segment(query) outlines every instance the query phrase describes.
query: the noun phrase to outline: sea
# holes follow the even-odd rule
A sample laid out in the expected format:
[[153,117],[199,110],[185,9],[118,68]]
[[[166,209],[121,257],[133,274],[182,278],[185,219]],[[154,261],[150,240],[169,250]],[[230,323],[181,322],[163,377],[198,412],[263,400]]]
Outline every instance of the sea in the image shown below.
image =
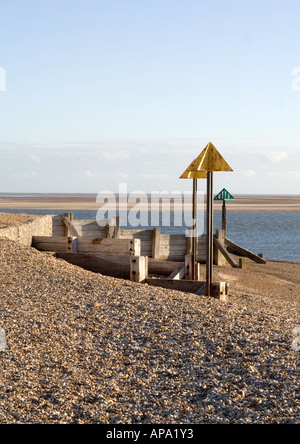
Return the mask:
[[[227,211],[227,237],[234,242],[256,254],[263,254],[264,258],[269,259],[287,261],[295,261],[300,262],[300,212],[265,212],[261,211],[257,212],[233,212]],[[161,234],[185,234],[191,223],[191,214],[172,212],[168,215],[164,212],[151,213],[142,211],[134,213],[121,211],[116,214],[121,216],[121,228],[132,229],[142,229],[161,228]],[[1,212],[15,213],[36,214],[46,215],[47,214],[63,214],[71,210],[1,209]],[[75,219],[88,219],[92,220],[97,218],[97,211],[93,210],[72,210]],[[198,234],[205,234],[205,212],[198,212]],[[214,211],[214,230],[222,228],[221,211]]]

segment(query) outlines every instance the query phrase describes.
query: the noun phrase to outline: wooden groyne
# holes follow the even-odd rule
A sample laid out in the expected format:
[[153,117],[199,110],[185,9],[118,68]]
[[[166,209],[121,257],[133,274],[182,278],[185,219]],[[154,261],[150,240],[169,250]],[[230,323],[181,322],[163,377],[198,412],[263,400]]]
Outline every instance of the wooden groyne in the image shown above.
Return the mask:
[[[200,294],[204,293],[206,281],[193,280],[192,269],[192,238],[184,235],[171,235],[161,234],[160,229],[156,228],[147,230],[125,230],[120,228],[119,218],[114,218],[98,225],[97,221],[89,220],[74,220],[72,213],[61,215],[53,216],[53,223],[52,236],[32,236],[32,246],[41,251],[54,252],[57,257],[91,271],[115,277],[128,279],[137,282]],[[265,259],[245,249],[226,238],[224,230],[217,230],[214,239],[214,265],[229,265],[235,268],[244,268],[244,262],[242,258],[247,257],[256,262],[262,264],[266,263]],[[198,267],[206,262],[206,234],[197,238],[197,255]],[[214,282],[212,288],[214,296],[225,301],[229,292],[228,285],[224,282]]]
[[[108,220],[107,225],[103,227],[98,225],[97,221],[87,220],[74,220],[72,214],[55,216],[53,216],[53,244],[61,243],[59,252],[68,252],[70,248],[66,243],[66,237],[74,236],[78,238],[85,238],[86,240],[81,242],[86,244],[85,253],[102,253],[101,248],[97,249],[96,243],[96,239],[107,239],[140,240],[141,244],[141,255],[149,257],[158,260],[179,262],[184,261],[187,254],[191,254],[191,238],[181,235],[173,235],[161,234],[160,229],[156,228],[147,230],[140,230],[120,229],[118,218]],[[199,262],[205,263],[206,245],[206,235],[198,237],[198,258]],[[48,243],[52,240],[42,239],[35,239],[35,248],[43,247],[42,243],[47,241]],[[88,239],[94,239],[93,243]],[[78,249],[77,252],[83,252]],[[78,248],[83,248],[79,245]]]

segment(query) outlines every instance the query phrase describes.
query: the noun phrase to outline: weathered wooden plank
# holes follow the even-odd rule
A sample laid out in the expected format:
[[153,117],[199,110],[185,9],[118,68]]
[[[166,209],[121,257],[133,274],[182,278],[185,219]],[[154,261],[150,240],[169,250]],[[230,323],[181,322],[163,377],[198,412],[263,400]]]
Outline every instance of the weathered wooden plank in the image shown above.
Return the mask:
[[216,238],[214,238],[214,244],[215,246],[221,253],[230,265],[234,268],[239,268],[239,267],[232,258],[229,253],[219,240]]
[[63,236],[33,236],[32,240],[34,244],[35,243],[65,243],[67,242],[67,238]]
[[103,228],[105,227],[100,227],[97,223],[97,221],[95,220],[87,219],[89,220],[83,219],[75,219],[77,220],[73,220],[73,224],[77,227],[94,227]]
[[[75,253],[57,252],[56,257],[66,260],[68,262],[81,267],[87,270],[98,273],[119,278],[130,279],[130,255],[124,255],[98,254],[86,253]],[[174,269],[178,267],[178,262],[166,261],[162,261],[149,258],[148,269],[149,274],[164,276],[169,276]]]
[[[131,240],[113,239],[91,238],[79,237],[77,240],[77,251],[84,253],[92,252],[96,253],[100,253],[130,254],[138,256],[141,252],[140,240],[136,239]],[[63,251],[68,248],[72,249],[75,247],[68,247],[68,238],[66,237],[33,236],[32,246],[43,251]]]
[[187,246],[187,240],[176,241],[171,238],[168,242],[163,241],[161,242],[161,246],[167,247],[170,246],[176,246],[174,245],[181,246],[182,248],[186,248]]
[[124,255],[94,254],[88,253],[56,253],[56,257],[60,258],[67,261],[69,263],[79,266],[84,269],[97,273],[118,278],[126,279],[130,279],[130,255]]
[[66,241],[63,245],[63,243],[57,243],[53,242],[49,243],[44,242],[42,243],[33,244],[33,247],[40,251],[44,251],[61,252],[67,252],[68,250],[68,246]]
[[59,219],[52,218],[52,225],[55,226],[59,226],[63,227],[64,225],[62,221],[62,217],[61,215]]
[[135,237],[140,238],[140,236],[145,237],[149,237],[149,239],[152,239],[152,234],[153,230],[122,230],[121,228],[120,232],[120,236],[127,239],[129,238],[133,238]]
[[160,250],[160,254],[168,253],[172,253],[185,254],[186,250],[184,247],[176,246],[172,246],[168,247],[161,247]]
[[157,275],[168,276],[177,268],[179,264],[178,262],[170,261],[165,261],[149,258],[148,269],[149,267],[149,274]]
[[267,262],[266,260],[246,249],[236,244],[227,238],[225,238],[225,244],[228,251],[233,254],[245,257],[247,257],[257,263],[262,264],[266,264]]
[[185,276],[185,263],[183,262],[169,275],[168,279],[172,279],[179,280],[184,278]]
[[206,292],[206,281],[196,292],[197,295],[201,296],[205,296]]
[[99,237],[104,238],[106,237],[106,230],[104,229],[83,231],[79,228],[77,228],[79,235],[78,237],[82,237],[95,238]]
[[59,243],[55,243],[51,242],[53,243],[45,243],[35,244],[32,246],[40,251],[54,251],[52,252],[59,251],[67,251],[67,241],[65,244]]
[[77,230],[70,220],[67,217],[63,216],[62,219],[63,222],[66,227],[71,234],[71,235],[75,237],[79,237],[79,234]]
[[63,227],[53,227],[52,231],[52,235],[56,237],[64,237],[65,233],[65,231]]
[[78,252],[92,252],[96,253],[119,254],[131,254],[136,256],[140,255],[140,240],[136,239],[131,240],[121,239],[113,239],[91,238],[78,238],[78,242],[77,246]]
[[170,255],[168,256],[161,256],[161,260],[171,261],[178,262],[182,262],[184,258],[184,256],[182,255]]

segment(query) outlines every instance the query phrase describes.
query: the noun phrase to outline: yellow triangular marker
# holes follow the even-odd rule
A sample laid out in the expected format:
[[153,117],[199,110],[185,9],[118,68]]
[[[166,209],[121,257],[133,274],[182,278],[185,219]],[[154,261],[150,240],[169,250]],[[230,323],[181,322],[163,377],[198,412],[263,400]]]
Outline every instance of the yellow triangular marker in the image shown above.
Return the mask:
[[208,171],[212,172],[233,171],[232,169],[214,146],[210,141],[209,143],[197,158],[193,161],[180,178],[185,179],[197,179],[206,178]]

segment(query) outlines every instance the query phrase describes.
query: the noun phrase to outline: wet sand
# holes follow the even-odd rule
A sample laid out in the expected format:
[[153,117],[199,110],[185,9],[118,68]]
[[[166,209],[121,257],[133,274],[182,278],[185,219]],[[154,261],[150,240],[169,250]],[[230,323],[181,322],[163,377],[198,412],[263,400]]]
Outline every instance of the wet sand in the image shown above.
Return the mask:
[[[22,197],[12,195],[8,194],[0,194],[0,209],[47,209],[64,210],[99,210],[103,204],[96,202],[97,194],[77,194],[29,195]],[[267,195],[236,195],[234,201],[227,201],[226,206],[228,211],[262,211],[285,212],[300,212],[300,195],[279,196]],[[125,197],[121,196],[116,203],[117,209],[123,210],[133,208],[138,202],[135,197],[131,195],[129,204]],[[148,202],[139,202],[139,209],[146,210],[157,209],[155,203],[150,201]],[[182,203],[171,203],[171,210],[182,210]],[[189,210],[192,208],[192,198],[185,201],[184,209]],[[216,201],[214,205],[215,210],[218,211],[222,209],[222,202]],[[106,209],[112,209],[114,206],[114,200],[106,204]],[[199,206],[203,205],[203,196],[199,196]],[[160,203],[160,209],[168,209],[168,207],[164,206]]]

